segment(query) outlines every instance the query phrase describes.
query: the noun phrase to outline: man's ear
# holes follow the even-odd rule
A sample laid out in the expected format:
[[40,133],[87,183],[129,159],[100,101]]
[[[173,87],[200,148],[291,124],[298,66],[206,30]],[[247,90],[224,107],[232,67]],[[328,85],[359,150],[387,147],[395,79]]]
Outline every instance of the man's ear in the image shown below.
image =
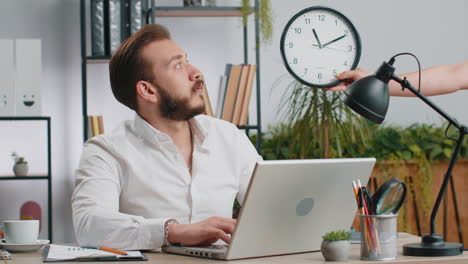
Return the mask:
[[150,83],[146,81],[138,81],[136,85],[136,92],[137,96],[143,100],[148,102],[153,103],[157,102],[158,98],[157,95],[157,91],[155,87]]

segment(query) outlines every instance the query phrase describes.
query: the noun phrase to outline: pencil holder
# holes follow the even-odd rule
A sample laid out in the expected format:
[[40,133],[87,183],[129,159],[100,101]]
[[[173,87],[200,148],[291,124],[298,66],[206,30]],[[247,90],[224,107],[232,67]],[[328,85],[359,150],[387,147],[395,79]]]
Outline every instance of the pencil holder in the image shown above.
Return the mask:
[[363,260],[395,260],[397,256],[397,215],[390,214],[392,215],[359,215],[361,232],[361,251],[360,258]]

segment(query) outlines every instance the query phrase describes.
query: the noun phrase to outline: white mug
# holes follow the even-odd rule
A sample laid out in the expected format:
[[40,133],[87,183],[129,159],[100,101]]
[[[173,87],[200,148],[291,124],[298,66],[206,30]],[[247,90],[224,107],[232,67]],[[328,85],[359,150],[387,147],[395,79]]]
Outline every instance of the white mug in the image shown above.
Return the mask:
[[9,220],[7,221],[3,221],[3,225],[2,229],[3,229],[5,235],[5,239],[6,243],[11,244],[33,244],[37,242],[39,230],[39,220]]

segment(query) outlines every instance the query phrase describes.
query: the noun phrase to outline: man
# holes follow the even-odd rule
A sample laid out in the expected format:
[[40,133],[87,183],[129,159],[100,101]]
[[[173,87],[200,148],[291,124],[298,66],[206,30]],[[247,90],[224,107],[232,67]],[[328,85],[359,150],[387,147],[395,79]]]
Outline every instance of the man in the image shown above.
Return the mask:
[[165,243],[178,243],[186,245],[210,244],[220,239],[229,242],[236,223],[231,217],[235,197],[242,203],[255,164],[261,158],[245,134],[231,123],[201,115],[205,106],[202,95],[203,84],[201,72],[188,62],[186,53],[171,40],[169,32],[161,25],[147,25],[121,44],[112,57],[109,65],[111,86],[116,99],[136,112],[134,120],[125,122],[111,133],[94,137],[86,142],[76,175],[76,185],[72,198],[73,219],[76,236],[80,246],[91,247],[104,246],[121,249],[156,249]]
[[[451,93],[468,88],[468,61],[457,64],[435,66],[422,70],[421,77],[421,92],[427,96],[439,95]],[[356,70],[344,72],[337,76],[338,79],[346,81],[329,89],[331,91],[343,91],[355,81],[360,79],[369,75],[369,73],[358,67]],[[408,90],[403,91],[400,85],[394,81],[390,81],[389,86],[390,87],[389,92],[391,96],[416,96]],[[416,89],[418,88],[419,82],[419,72],[411,72],[413,73],[399,74],[401,78],[406,77]]]

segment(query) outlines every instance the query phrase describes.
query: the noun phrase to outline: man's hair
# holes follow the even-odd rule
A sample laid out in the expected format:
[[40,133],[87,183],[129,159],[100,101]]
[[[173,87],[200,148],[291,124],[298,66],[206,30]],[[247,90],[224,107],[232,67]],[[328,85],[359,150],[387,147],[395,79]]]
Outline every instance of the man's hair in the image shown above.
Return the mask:
[[109,68],[110,80],[112,91],[115,97],[119,102],[136,111],[137,109],[135,85],[138,81],[143,80],[153,82],[152,64],[143,58],[142,59],[141,51],[145,46],[154,41],[161,40],[170,39],[170,33],[164,26],[156,24],[150,24],[148,25],[144,25],[141,29],[124,41],[111,57]]

